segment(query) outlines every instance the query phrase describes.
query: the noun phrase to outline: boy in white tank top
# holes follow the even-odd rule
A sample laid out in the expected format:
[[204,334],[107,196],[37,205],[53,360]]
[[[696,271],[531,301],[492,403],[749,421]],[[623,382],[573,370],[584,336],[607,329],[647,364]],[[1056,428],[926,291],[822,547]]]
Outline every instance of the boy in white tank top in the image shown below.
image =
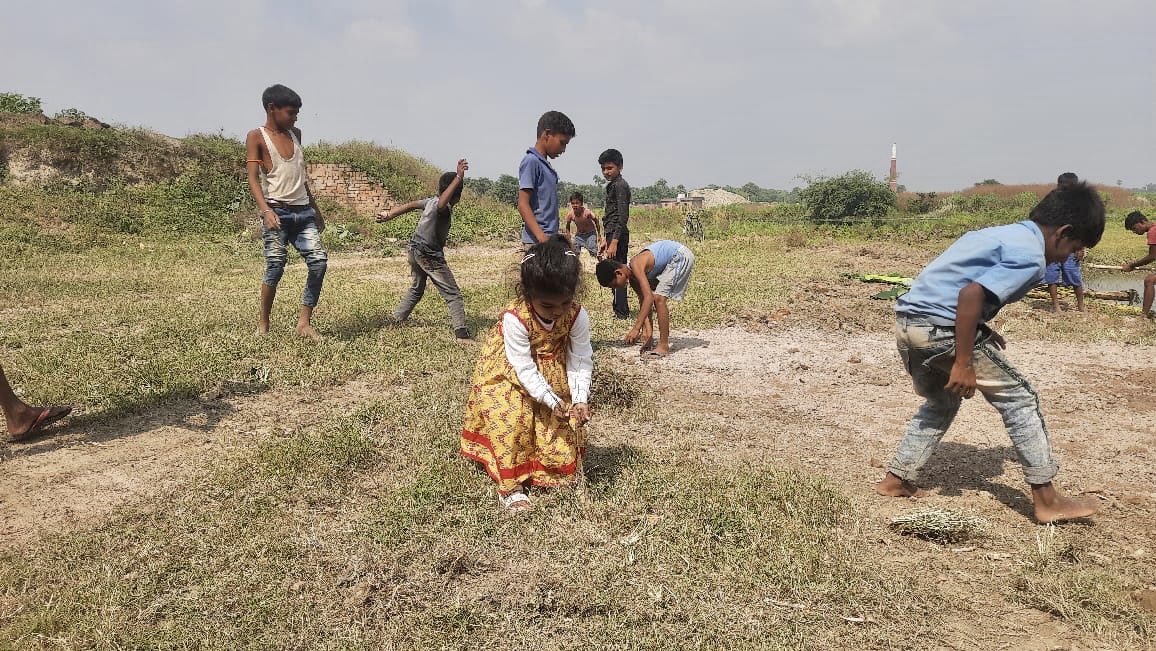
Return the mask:
[[262,95],[262,102],[267,114],[266,125],[248,132],[246,142],[248,183],[257,205],[261,212],[266,268],[260,289],[260,309],[257,335],[268,334],[273,300],[286,263],[288,246],[292,245],[304,258],[308,271],[296,332],[299,336],[320,339],[311,324],[312,313],[318,302],[327,266],[327,254],[320,242],[320,232],[324,230],[324,221],[308,188],[306,169],[301,144],[301,131],[294,126],[302,103],[299,94],[279,84],[267,88]]

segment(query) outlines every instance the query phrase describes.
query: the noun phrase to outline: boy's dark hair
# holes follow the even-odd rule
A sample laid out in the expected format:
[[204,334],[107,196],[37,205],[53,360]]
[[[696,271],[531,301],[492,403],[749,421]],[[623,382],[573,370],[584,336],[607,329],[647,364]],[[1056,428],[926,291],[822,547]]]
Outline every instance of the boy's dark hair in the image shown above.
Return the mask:
[[[438,189],[438,193],[439,197],[452,183],[457,176],[456,172],[444,172],[439,178]],[[457,187],[450,200],[456,204],[460,199],[464,184],[462,184]]]
[[584,199],[583,195],[579,192],[575,191],[570,195],[569,201],[577,200],[581,203],[584,203]]
[[299,108],[303,105],[301,98],[295,91],[281,84],[275,84],[265,89],[262,95],[263,108],[267,110],[272,106],[274,108],[288,107]]
[[554,133],[573,138],[576,134],[575,126],[568,116],[558,111],[548,111],[540,117],[537,126],[537,137],[541,137],[544,132],[548,130]]
[[1103,202],[1098,192],[1084,182],[1078,182],[1074,184],[1058,187],[1049,192],[1031,211],[1029,217],[1040,226],[1049,226],[1058,227],[1067,225],[1071,227],[1068,236],[1077,240],[1085,246],[1091,248],[1098,244],[1102,236],[1105,224],[1105,210]]
[[573,298],[578,292],[581,274],[581,264],[569,241],[561,235],[553,235],[545,242],[534,245],[525,255],[520,266],[517,292],[520,297],[529,300],[548,297],[562,297]]
[[623,157],[620,151],[612,148],[606,150],[599,155],[598,160],[598,164],[601,165],[608,163],[612,163],[620,168],[623,167]]
[[1057,187],[1063,187],[1073,185],[1079,181],[1078,176],[1072,172],[1066,172],[1059,175],[1057,179]]
[[1127,230],[1131,230],[1135,225],[1145,221],[1148,221],[1146,216],[1138,210],[1136,210],[1127,215],[1124,221],[1124,226]]
[[604,259],[597,263],[595,271],[596,277],[600,285],[604,287],[610,287],[618,268],[625,266],[622,262],[612,259]]

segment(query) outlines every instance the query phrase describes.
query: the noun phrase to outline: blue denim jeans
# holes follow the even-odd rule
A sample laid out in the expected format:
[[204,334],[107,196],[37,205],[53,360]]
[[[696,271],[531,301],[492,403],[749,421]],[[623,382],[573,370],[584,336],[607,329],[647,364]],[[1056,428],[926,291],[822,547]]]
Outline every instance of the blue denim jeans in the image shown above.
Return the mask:
[[[955,355],[955,328],[934,325],[922,319],[898,315],[896,330],[898,350],[913,381],[915,392],[926,400],[911,420],[893,459],[888,466],[888,471],[905,480],[914,481],[938,445],[959,410],[962,398],[945,390]],[[1037,395],[1028,382],[990,341],[991,330],[980,328],[972,356],[978,391],[1000,412],[1028,482],[1037,485],[1049,482],[1058,473],[1058,464],[1052,459],[1049,437],[1040,408]]]
[[411,246],[408,251],[408,260],[411,270],[412,284],[404,296],[394,315],[398,321],[405,321],[423,296],[426,288],[427,280],[432,282],[446,303],[450,314],[452,327],[455,330],[467,327],[463,298],[452,272],[443,258],[422,255]]
[[319,232],[316,225],[316,212],[311,208],[297,211],[281,208],[273,208],[280,220],[280,230],[271,230],[262,225],[266,268],[262,282],[269,287],[276,287],[282,276],[288,255],[287,251],[290,244],[298,251],[305,261],[308,269],[308,273],[302,300],[303,305],[313,308],[317,305],[327,267],[327,252],[322,248]]
[[573,241],[574,251],[579,254],[583,248],[588,251],[590,255],[596,258],[598,257],[598,234],[594,230],[589,233],[575,233]]

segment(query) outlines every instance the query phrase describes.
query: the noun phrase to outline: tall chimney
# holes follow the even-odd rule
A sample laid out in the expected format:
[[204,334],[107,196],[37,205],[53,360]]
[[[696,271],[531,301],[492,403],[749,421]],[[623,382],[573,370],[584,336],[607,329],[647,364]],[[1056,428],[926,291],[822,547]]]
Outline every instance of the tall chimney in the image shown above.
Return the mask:
[[897,148],[895,143],[893,143],[891,153],[889,183],[889,188],[893,193],[897,193]]

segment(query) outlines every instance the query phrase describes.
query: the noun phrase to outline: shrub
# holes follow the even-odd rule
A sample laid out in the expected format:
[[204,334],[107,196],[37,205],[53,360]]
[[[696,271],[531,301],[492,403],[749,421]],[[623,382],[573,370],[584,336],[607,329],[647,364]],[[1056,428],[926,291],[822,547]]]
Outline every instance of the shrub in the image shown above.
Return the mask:
[[896,195],[890,191],[887,183],[876,179],[866,171],[855,170],[836,177],[818,177],[800,192],[800,198],[808,210],[810,219],[819,223],[849,223],[882,219],[896,204]]
[[31,97],[16,93],[0,93],[0,113],[11,113],[34,114],[42,113],[41,99],[36,97]]
[[54,119],[61,120],[86,120],[89,116],[84,112],[75,108],[67,108],[58,112],[54,117]]

